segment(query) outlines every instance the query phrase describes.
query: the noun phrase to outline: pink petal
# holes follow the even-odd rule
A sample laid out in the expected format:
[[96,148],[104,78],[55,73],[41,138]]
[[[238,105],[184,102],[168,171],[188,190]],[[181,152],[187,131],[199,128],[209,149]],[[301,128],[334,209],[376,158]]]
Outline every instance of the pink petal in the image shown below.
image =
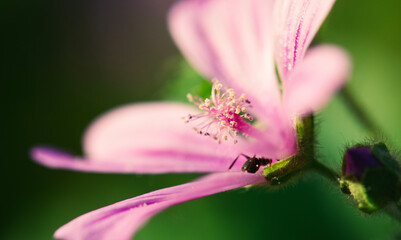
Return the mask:
[[130,239],[138,230],[143,225],[154,215],[167,208],[180,203],[237,188],[253,184],[266,182],[262,175],[237,172],[218,173],[209,175],[193,182],[156,191],[123,201],[114,204],[85,214],[75,219],[58,229],[55,234],[55,238],[68,239],[95,240],[115,239],[118,240]]
[[275,73],[272,52],[273,38],[272,19],[273,0],[188,0],[179,2],[173,7],[169,15],[169,24],[171,33],[179,48],[194,67],[208,78],[218,78],[224,85],[235,89],[238,94],[245,93],[251,102],[253,107],[250,111],[259,118],[267,121],[281,105],[279,88]]
[[[197,113],[196,109],[188,105],[175,103],[148,103],[144,104],[136,104],[118,108],[107,113],[94,122],[87,131],[84,138],[84,150],[87,156],[83,159],[54,149],[43,147],[35,148],[32,152],[32,157],[40,163],[53,168],[63,168],[83,171],[106,172],[137,173],[195,172],[207,172],[226,171],[236,156],[241,153],[276,158],[293,151],[287,142],[295,137],[291,135],[281,136],[280,128],[271,127],[270,131],[260,132],[260,140],[246,141],[239,137],[239,143],[225,142],[219,144],[210,137],[202,136],[196,133],[181,117],[191,113]],[[241,158],[232,170],[239,170],[245,160]]]
[[32,152],[32,157],[42,164],[51,167],[85,171],[106,172],[139,173],[191,172],[205,172],[226,171],[235,157],[241,152],[247,149],[241,148],[244,143],[236,144],[230,143],[218,144],[211,137],[201,136],[194,131],[191,126],[185,123],[181,117],[198,111],[189,105],[174,103],[146,103],[129,105],[115,109],[105,114],[95,121],[88,129],[84,137],[84,151],[87,156],[83,159],[54,149],[43,147],[35,148]]
[[350,73],[351,65],[350,56],[342,49],[338,47],[330,45],[320,45],[322,46],[315,47],[308,51],[304,59],[297,67],[294,71],[289,74],[287,82],[284,85],[284,100],[286,108],[291,115],[304,115],[320,109],[330,100],[333,95],[348,79]]
[[51,168],[64,169],[68,169],[81,171],[94,172],[109,172],[118,173],[131,172],[131,165],[117,162],[101,162],[95,161],[88,159],[83,159],[79,157],[76,157],[66,152],[52,148],[52,147],[39,146],[32,149],[31,152],[31,157],[36,161],[41,164]]
[[287,0],[283,1],[276,1],[274,12],[274,22],[276,27],[275,46],[275,54],[279,72],[283,82],[285,82],[288,74],[295,66],[298,61],[303,58],[305,52],[330,10],[335,1],[336,0]]

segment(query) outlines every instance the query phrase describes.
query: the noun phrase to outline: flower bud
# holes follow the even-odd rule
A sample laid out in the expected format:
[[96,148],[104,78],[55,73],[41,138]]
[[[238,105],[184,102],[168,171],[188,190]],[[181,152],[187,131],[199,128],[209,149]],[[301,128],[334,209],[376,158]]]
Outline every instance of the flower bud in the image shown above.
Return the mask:
[[370,146],[363,145],[358,145],[348,149],[345,154],[343,159],[342,172],[343,175],[340,184],[341,190],[345,193],[351,194],[358,203],[358,208],[363,211],[370,213],[379,209],[391,202],[396,202],[400,199],[401,193],[400,187],[401,185],[401,172],[399,164],[391,155],[384,143],[377,143]]
[[374,168],[380,166],[381,166],[380,162],[375,158],[371,152],[369,147],[358,147],[356,148],[351,148],[346,151],[343,162],[343,175],[348,176],[352,175],[355,176],[359,181],[366,169]]

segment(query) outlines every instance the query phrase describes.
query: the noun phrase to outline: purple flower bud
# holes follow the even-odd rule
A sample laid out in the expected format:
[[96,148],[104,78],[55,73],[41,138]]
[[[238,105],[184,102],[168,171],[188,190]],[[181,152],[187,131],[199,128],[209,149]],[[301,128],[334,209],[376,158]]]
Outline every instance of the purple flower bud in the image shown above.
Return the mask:
[[351,194],[358,204],[359,209],[367,213],[371,213],[380,209],[390,204],[395,204],[400,201],[401,193],[401,169],[399,164],[395,158],[390,153],[386,145],[380,141],[369,146],[357,145],[351,148],[347,149],[343,159],[343,163],[342,167],[343,175],[340,182],[340,187],[343,192],[347,194]]
[[353,175],[359,180],[360,180],[363,174],[366,169],[381,166],[381,164],[374,156],[371,152],[371,151],[370,147],[354,147],[356,148],[351,148],[347,150],[344,157],[343,168],[343,175]]

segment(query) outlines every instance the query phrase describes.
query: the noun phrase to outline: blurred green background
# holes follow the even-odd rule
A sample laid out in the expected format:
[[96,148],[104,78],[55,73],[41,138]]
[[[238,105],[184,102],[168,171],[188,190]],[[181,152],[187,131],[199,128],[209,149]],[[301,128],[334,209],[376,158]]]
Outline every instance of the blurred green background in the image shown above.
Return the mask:
[[[91,210],[158,189],[187,182],[199,176],[192,174],[170,175],[139,175],[93,174],[48,169],[34,163],[29,157],[29,149],[38,144],[49,144],[77,153],[81,153],[80,139],[84,130],[93,119],[111,108],[132,102],[162,100],[167,96],[163,91],[174,78],[173,67],[179,60],[179,53],[170,38],[166,28],[165,15],[174,0],[142,0],[120,1],[92,0],[85,1],[15,0],[1,2],[1,12],[3,35],[2,91],[5,107],[3,131],[4,150],[2,180],[2,210],[0,239],[50,239],[57,228],[72,219]],[[311,174],[291,185],[278,190],[260,188],[227,192],[175,206],[154,217],[137,235],[136,239],[383,239],[394,239],[400,230],[401,226],[383,214],[367,216],[354,209],[354,203],[321,177]],[[401,107],[401,58],[401,2],[392,0],[376,1],[354,1],[338,0],[319,36],[320,41],[338,44],[350,51],[354,61],[354,72],[349,88],[378,125],[395,149],[401,149]],[[349,111],[340,97],[336,97],[318,117],[319,127],[320,160],[338,170],[344,145],[365,139],[368,134]]]

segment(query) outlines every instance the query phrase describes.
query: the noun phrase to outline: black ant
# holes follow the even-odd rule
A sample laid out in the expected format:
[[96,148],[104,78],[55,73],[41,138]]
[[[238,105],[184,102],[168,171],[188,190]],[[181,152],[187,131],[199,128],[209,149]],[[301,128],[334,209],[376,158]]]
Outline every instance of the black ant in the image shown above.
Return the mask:
[[240,154],[240,155],[238,155],[230,166],[228,170],[230,170],[234,165],[237,160],[241,155],[244,156],[247,160],[243,165],[241,169],[241,171],[251,173],[255,173],[259,170],[260,166],[264,166],[271,165],[272,161],[272,159],[266,158],[256,158],[256,154],[252,157],[250,157],[244,154]]

